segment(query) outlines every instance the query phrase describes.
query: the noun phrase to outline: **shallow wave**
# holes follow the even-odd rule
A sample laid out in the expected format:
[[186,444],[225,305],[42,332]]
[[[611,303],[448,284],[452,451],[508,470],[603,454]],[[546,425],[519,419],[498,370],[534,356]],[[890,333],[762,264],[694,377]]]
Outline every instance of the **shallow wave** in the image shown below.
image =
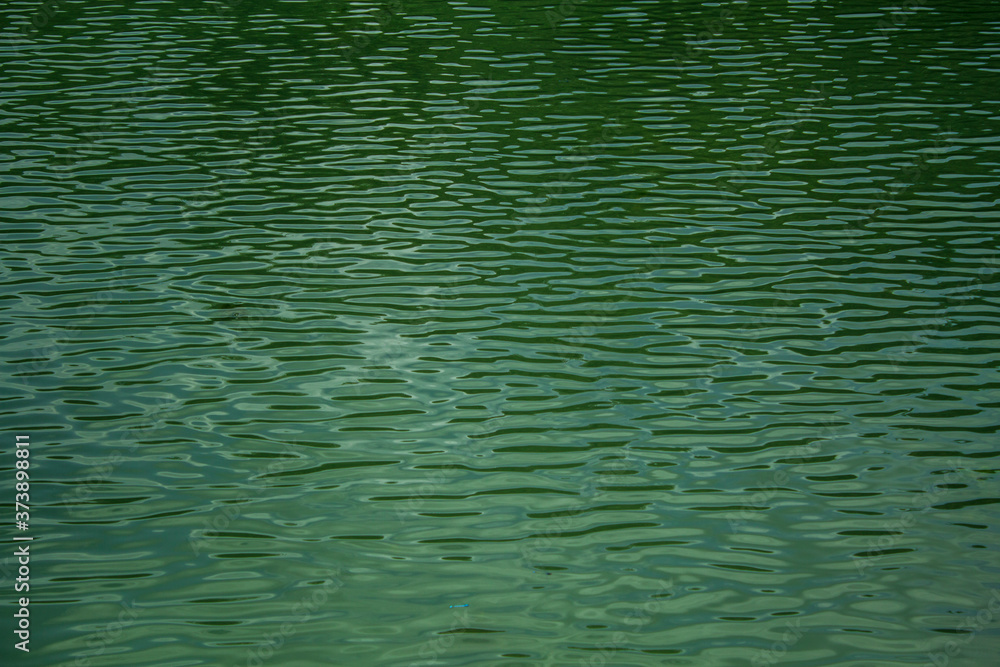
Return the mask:
[[0,337],[7,363],[2,414],[11,431],[31,432],[38,565],[31,593],[46,626],[31,657],[39,664],[145,664],[554,665],[927,664],[958,635],[967,664],[988,664],[998,645],[976,622],[994,590],[998,306],[996,100],[989,100],[999,25],[987,3],[835,13],[817,3],[708,5],[637,0],[628,5],[508,3],[484,8],[452,3],[158,3],[37,6],[19,1],[4,7],[2,115],[6,160]]

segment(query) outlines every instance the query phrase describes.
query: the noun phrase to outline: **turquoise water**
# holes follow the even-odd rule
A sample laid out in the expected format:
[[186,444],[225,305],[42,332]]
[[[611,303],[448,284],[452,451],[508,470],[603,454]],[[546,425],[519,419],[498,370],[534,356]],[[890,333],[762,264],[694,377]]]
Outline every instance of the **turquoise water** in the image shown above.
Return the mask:
[[[8,537],[31,536],[30,654],[17,650],[8,612],[0,652],[4,665],[448,666],[991,666],[1000,652],[1000,543],[996,530],[999,286],[1000,12],[992,2],[879,4],[855,2],[425,2],[69,2],[6,2],[0,23],[3,259],[0,476]],[[15,435],[30,435],[30,527],[14,527]],[[10,611],[17,609],[15,542],[7,538],[0,574]]]

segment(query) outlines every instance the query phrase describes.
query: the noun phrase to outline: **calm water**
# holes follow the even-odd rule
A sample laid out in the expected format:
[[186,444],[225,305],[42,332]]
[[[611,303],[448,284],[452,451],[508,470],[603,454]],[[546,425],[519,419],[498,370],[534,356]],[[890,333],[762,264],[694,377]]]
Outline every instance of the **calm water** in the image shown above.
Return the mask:
[[[996,534],[1000,252],[1000,9],[992,2],[669,2],[290,2],[14,2],[2,7],[0,115],[3,119],[2,474],[7,535],[31,535],[30,654],[15,650],[9,605],[0,650],[5,665],[211,666],[788,666],[995,665],[1000,651],[1000,540]],[[30,434],[30,530],[14,529],[14,435]],[[16,600],[14,542],[4,539],[3,600]]]

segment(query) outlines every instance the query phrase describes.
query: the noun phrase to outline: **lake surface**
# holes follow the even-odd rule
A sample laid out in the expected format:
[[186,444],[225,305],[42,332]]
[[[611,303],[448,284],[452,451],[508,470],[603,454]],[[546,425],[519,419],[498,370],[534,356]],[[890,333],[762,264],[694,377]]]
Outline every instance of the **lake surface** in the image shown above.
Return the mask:
[[[8,535],[31,536],[30,654],[15,649],[9,610],[0,651],[4,665],[447,666],[990,666],[1000,653],[1000,541],[997,530],[998,335],[1000,331],[1000,10],[993,1],[837,2],[488,2],[69,2],[5,2],[0,23],[2,180],[2,480]],[[13,527],[16,435],[30,435],[30,528]],[[16,542],[4,540],[3,597],[15,610]]]

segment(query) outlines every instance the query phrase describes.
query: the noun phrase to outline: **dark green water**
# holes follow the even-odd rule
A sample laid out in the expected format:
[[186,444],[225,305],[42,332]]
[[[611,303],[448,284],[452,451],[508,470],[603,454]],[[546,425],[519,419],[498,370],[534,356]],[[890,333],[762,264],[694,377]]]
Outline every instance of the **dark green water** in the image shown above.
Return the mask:
[[[215,2],[5,2],[0,16],[3,267],[0,477],[4,515],[2,661],[4,665],[432,666],[990,666],[1000,653],[1000,540],[997,535],[1000,123],[1000,8],[992,2],[629,2]],[[14,649],[15,536],[30,536],[30,654]],[[30,435],[30,528],[14,528],[15,435]]]

